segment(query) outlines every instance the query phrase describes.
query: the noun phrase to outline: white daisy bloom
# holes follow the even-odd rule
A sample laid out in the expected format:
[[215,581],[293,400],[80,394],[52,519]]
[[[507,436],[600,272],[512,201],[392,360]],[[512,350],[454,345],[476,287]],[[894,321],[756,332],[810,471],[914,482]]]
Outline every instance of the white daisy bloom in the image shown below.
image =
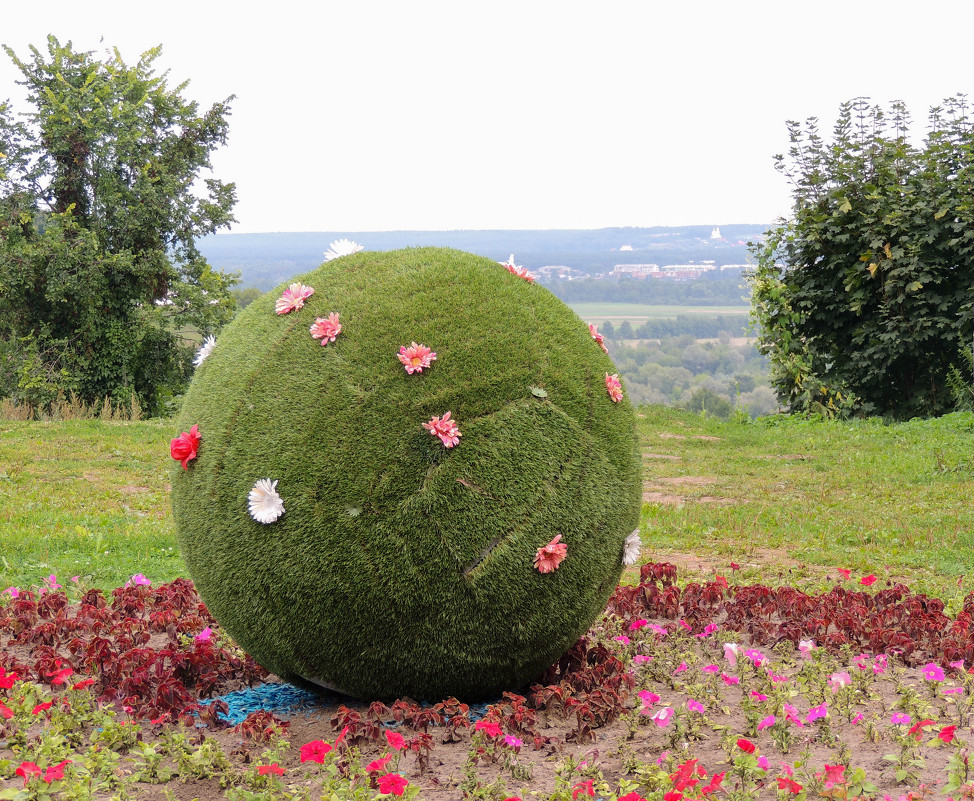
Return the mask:
[[200,366],[211,353],[216,343],[215,337],[210,334],[203,342],[197,352],[193,362],[196,367]]
[[267,478],[258,480],[250,492],[248,498],[248,506],[251,516],[258,522],[265,524],[273,523],[284,513],[285,509],[281,498],[275,489],[278,481]]
[[639,559],[641,548],[640,530],[637,528],[627,536],[624,545],[622,563],[625,566],[630,566],[636,563]]
[[364,249],[362,245],[346,238],[344,238],[331,242],[328,250],[324,252],[325,261],[330,261],[339,257],[356,253]]

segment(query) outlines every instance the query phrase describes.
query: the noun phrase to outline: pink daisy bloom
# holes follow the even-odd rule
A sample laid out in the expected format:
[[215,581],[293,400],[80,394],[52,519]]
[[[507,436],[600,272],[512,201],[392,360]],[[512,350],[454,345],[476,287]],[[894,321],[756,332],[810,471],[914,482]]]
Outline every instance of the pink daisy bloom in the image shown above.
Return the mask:
[[620,381],[619,382],[618,374],[611,374],[605,373],[605,379],[606,389],[609,396],[613,402],[620,402],[623,398],[623,394]]
[[336,312],[332,312],[327,319],[320,317],[316,318],[309,330],[312,337],[316,339],[321,339],[322,346],[335,341],[342,328],[339,322],[339,314]]
[[450,448],[456,446],[459,442],[459,437],[462,436],[455,421],[451,419],[451,412],[447,411],[442,417],[443,418],[434,416],[429,422],[421,424],[434,436],[438,436],[445,447]]
[[608,353],[607,347],[604,343],[604,339],[603,335],[599,333],[595,324],[589,324],[589,329],[592,337],[602,350],[606,353]]
[[421,373],[425,368],[429,368],[432,361],[437,359],[436,353],[426,346],[413,341],[409,347],[403,346],[399,350],[398,358],[405,368],[406,372],[411,375],[415,372]]
[[534,561],[534,567],[541,573],[550,573],[557,569],[567,554],[567,545],[559,542],[561,535],[559,534],[550,541],[547,545],[540,547],[537,551]]
[[535,280],[535,276],[522,266],[516,265],[514,261],[514,255],[511,254],[508,261],[498,263],[503,266],[511,273],[529,282],[533,282]]
[[311,287],[296,282],[291,284],[284,291],[281,297],[276,301],[275,308],[275,312],[280,315],[288,313],[292,311],[301,309],[305,301],[316,291]]

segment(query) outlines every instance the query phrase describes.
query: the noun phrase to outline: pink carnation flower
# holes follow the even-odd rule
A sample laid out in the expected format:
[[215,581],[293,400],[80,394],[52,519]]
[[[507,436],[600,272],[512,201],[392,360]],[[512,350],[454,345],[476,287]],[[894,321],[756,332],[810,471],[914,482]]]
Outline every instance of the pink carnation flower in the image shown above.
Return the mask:
[[534,562],[534,567],[541,573],[550,573],[557,569],[567,554],[567,545],[559,542],[561,535],[559,534],[552,539],[547,545],[541,547],[537,550]]
[[620,381],[619,382],[618,374],[611,374],[605,373],[605,379],[606,389],[609,396],[613,402],[620,402],[623,398],[623,394]]
[[434,436],[439,437],[444,446],[448,448],[452,448],[458,444],[461,434],[455,421],[451,419],[451,412],[447,411],[442,417],[438,417],[434,416],[429,422],[421,424]]
[[398,358],[405,368],[407,374],[420,373],[425,369],[430,367],[432,361],[437,359],[436,353],[426,346],[413,341],[409,347],[403,346],[399,350]]
[[280,315],[288,313],[292,311],[301,309],[305,301],[316,291],[311,287],[296,282],[289,285],[280,298],[276,301],[275,308],[275,312]]
[[332,312],[327,319],[320,317],[316,318],[309,330],[312,337],[316,339],[320,339],[322,346],[335,341],[342,328],[339,322],[339,314],[336,312]]

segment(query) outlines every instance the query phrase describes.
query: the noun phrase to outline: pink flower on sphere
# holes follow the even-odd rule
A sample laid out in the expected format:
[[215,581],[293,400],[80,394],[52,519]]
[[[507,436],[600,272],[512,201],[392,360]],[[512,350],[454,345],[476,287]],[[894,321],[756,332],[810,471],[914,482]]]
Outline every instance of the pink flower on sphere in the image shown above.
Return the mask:
[[279,315],[290,313],[292,311],[301,309],[307,299],[316,291],[311,287],[295,282],[290,285],[277,300],[275,306],[275,312]]
[[499,264],[507,269],[512,274],[529,282],[534,282],[535,276],[522,266],[515,264],[514,257],[512,253],[507,262],[499,262]]
[[336,312],[332,312],[327,319],[320,317],[316,318],[309,330],[312,337],[316,339],[320,339],[322,346],[335,341],[342,328],[339,322],[339,314]]
[[590,333],[592,337],[602,350],[606,353],[608,353],[608,349],[604,343],[604,336],[598,332],[596,324],[589,324]]
[[426,346],[413,341],[409,347],[403,346],[399,350],[398,358],[405,368],[406,372],[411,375],[415,372],[421,373],[424,369],[429,368],[431,364],[437,357],[436,353]]
[[178,437],[171,440],[171,457],[176,460],[181,462],[183,469],[188,469],[188,462],[193,459],[197,458],[198,449],[201,438],[198,431],[198,425],[193,425],[189,432],[182,432]]
[[606,389],[609,396],[613,402],[620,402],[623,398],[622,388],[617,374],[611,374],[605,373],[605,379]]
[[458,444],[461,434],[455,421],[451,419],[451,412],[447,411],[442,417],[438,417],[434,416],[429,422],[421,424],[434,436],[438,437],[446,448],[452,448]]
[[559,542],[561,538],[560,534],[554,537],[547,545],[541,547],[537,550],[534,562],[534,567],[541,573],[549,573],[556,570],[567,555],[567,544]]

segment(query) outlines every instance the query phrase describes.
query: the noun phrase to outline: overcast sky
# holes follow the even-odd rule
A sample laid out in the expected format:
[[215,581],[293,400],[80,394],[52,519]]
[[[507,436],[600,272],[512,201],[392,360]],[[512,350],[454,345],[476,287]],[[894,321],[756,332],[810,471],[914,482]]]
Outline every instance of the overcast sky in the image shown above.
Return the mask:
[[[922,131],[930,105],[973,88],[974,78],[970,49],[974,4],[969,0],[922,3],[899,0],[662,2],[658,0],[435,2],[393,0],[245,3],[214,0],[135,2],[45,0],[41,5],[10,0],[0,16],[0,41],[26,59],[30,43],[43,49],[49,32],[87,51],[117,46],[128,64],[153,45],[164,46],[157,66],[170,70],[170,85],[189,79],[186,95],[205,106],[234,94],[230,141],[214,158],[215,175],[238,184],[235,232],[417,229],[568,228],[772,222],[790,209],[788,183],[773,169],[773,156],[788,149],[785,120],[818,116],[829,131],[841,102],[862,95],[878,103],[904,99]],[[17,69],[0,52],[0,98],[20,98]]]

